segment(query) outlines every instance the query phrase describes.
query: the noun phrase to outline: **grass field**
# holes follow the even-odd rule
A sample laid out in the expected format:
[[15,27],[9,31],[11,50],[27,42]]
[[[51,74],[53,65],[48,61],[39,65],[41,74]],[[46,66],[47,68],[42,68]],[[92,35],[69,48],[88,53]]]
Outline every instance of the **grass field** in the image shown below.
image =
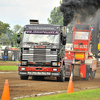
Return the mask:
[[100,89],[95,89],[93,90],[88,90],[77,92],[76,92],[69,94],[65,93],[63,94],[59,94],[47,96],[35,97],[28,98],[18,99],[16,100],[100,100]]
[[8,65],[9,66],[5,65],[2,65],[4,66],[0,66],[0,70],[7,71],[7,70],[11,71],[14,70],[12,71],[17,71],[18,70],[18,66],[14,66]]

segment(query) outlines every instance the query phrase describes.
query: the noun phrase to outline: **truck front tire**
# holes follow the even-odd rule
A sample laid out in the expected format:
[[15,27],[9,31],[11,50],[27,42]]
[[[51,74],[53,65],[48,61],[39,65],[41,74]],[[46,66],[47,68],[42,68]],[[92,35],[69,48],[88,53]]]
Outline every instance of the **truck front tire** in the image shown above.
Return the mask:
[[8,53],[8,60],[10,61],[14,61],[15,59],[13,51],[10,52],[12,53]]
[[64,82],[65,80],[65,66],[63,65],[61,72],[61,73],[60,77],[57,77],[57,81]]

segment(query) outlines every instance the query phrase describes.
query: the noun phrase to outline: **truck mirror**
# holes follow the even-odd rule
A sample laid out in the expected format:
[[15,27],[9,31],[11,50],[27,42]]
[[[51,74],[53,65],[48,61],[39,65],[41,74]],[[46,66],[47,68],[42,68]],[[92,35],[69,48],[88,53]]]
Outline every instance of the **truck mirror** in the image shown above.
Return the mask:
[[17,43],[20,44],[20,33],[18,33],[17,36]]
[[66,37],[68,36],[64,35],[63,36],[62,44],[65,45],[66,45]]

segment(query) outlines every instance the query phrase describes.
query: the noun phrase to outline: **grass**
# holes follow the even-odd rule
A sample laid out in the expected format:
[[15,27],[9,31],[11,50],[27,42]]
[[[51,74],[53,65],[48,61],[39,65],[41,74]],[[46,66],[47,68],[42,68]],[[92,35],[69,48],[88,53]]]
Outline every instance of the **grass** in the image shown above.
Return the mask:
[[8,71],[13,71],[11,70],[16,71],[18,70],[18,66],[5,65],[1,66],[0,65],[0,70],[6,71],[10,70]]
[[100,100],[100,89],[96,89],[92,90],[86,90],[84,91],[76,92],[69,94],[66,93],[53,95],[48,96],[34,97],[29,98],[17,99],[18,100]]

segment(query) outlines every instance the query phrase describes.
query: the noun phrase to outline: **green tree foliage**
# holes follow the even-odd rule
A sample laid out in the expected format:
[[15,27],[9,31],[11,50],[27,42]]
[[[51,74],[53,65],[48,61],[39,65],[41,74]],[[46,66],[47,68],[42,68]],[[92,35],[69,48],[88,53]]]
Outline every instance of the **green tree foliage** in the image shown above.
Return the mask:
[[22,27],[19,25],[15,25],[12,31],[14,32],[12,33],[21,33],[23,31],[23,27]]
[[[19,25],[15,25],[12,31],[13,33],[12,40],[12,44],[11,42],[12,46],[17,45],[17,35],[18,33],[22,33],[23,31],[23,27],[22,27]],[[22,40],[22,36],[21,34],[21,38]]]
[[[50,16],[51,17],[47,19],[49,24],[63,25],[63,17],[61,12],[60,11],[59,7],[53,7],[55,8],[51,11]],[[67,43],[72,43],[72,25],[70,23],[67,27],[67,33],[66,31],[67,39]],[[60,3],[61,5],[61,0]]]
[[10,25],[7,23],[3,23],[1,20],[0,22],[0,35],[5,34],[10,31]]
[[3,23],[1,20],[0,22],[0,43],[4,45],[6,45],[10,43],[9,36],[11,32],[10,27],[11,26],[7,23]]
[[11,44],[10,43],[10,41],[8,37],[6,36],[8,35],[2,34],[0,36],[0,44],[5,45]]
[[[47,19],[49,24],[64,25],[63,24],[63,18],[60,11],[59,7],[53,7],[55,8],[51,11],[50,16],[51,17]],[[61,4],[61,1],[60,2]]]
[[11,45],[12,43],[12,47],[13,46],[17,45],[17,34],[22,32],[23,31],[23,27],[22,27],[19,25],[15,25],[13,29],[11,31],[10,26],[8,23],[3,23],[1,20],[0,22],[0,44],[5,45]]

